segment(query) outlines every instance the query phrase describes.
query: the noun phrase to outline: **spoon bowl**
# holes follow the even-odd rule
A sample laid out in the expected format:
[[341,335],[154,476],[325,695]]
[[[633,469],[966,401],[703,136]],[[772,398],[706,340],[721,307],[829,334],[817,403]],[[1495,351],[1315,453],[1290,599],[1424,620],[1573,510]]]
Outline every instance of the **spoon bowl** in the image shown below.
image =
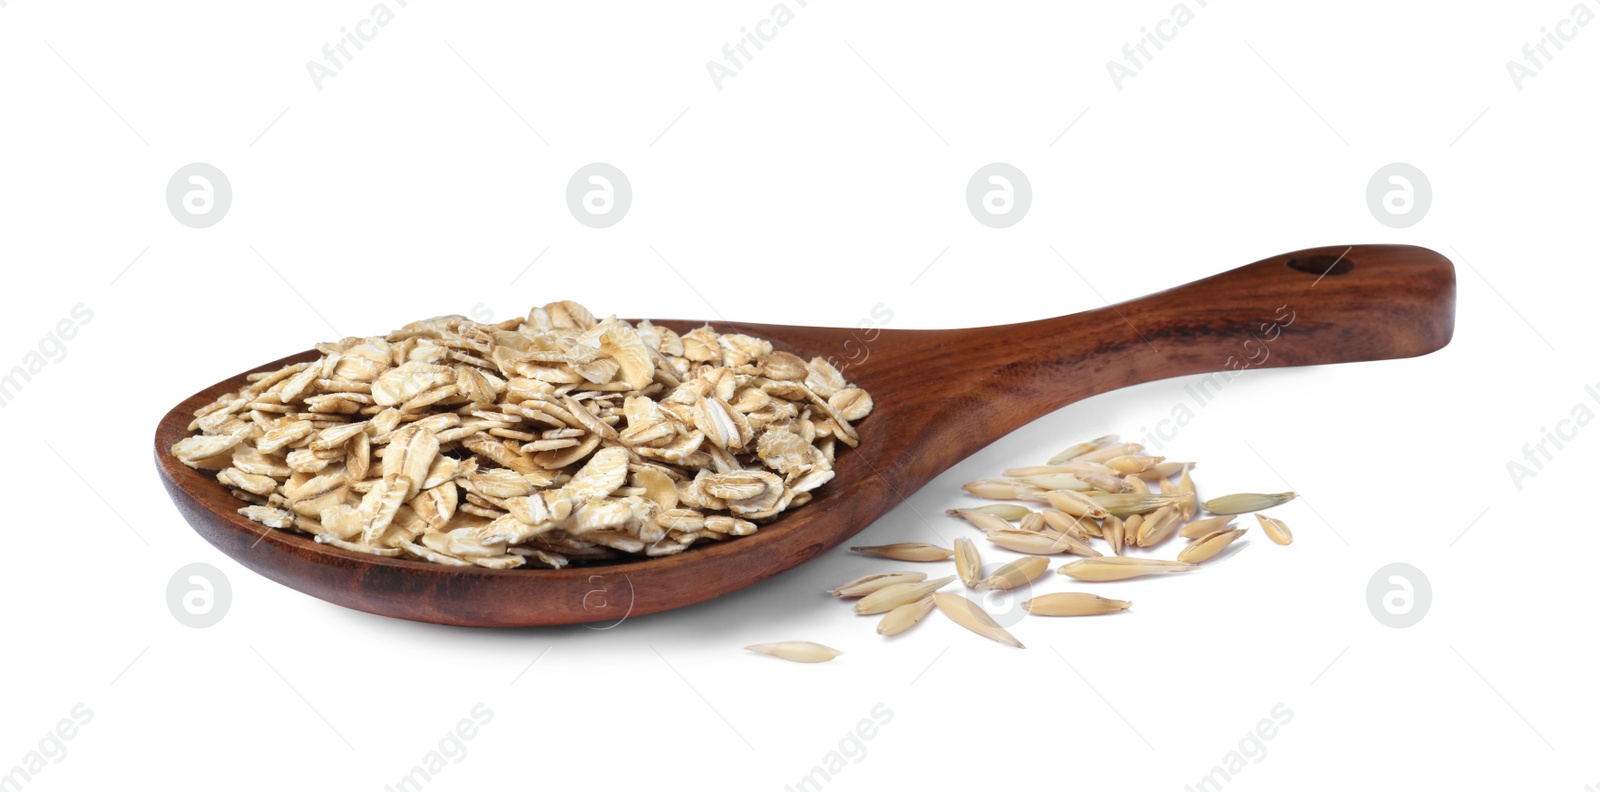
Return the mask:
[[[755,335],[796,356],[832,358],[850,381],[872,394],[875,409],[857,425],[860,447],[839,449],[834,479],[813,493],[813,500],[744,537],[698,546],[676,555],[557,569],[454,567],[340,550],[295,532],[268,528],[237,513],[241,505],[210,473],[186,467],[168,452],[183,436],[195,410],[246,384],[247,375],[317,358],[312,350],[289,356],[226,379],[182,401],[161,419],[154,437],[154,456],[164,485],[181,514],[201,536],[238,562],[279,583],[339,605],[396,618],[462,626],[513,627],[609,622],[694,604],[737,591],[814,558],[851,537],[940,473],[996,439],[1057,408],[1121,387],[1175,376],[1265,367],[1309,365],[1413,357],[1446,346],[1453,332],[1455,280],[1450,260],[1428,249],[1397,245],[1360,245],[1311,249],[1274,257],[1137,300],[1051,319],[985,328],[938,330],[824,328],[714,322],[715,329]],[[702,323],[651,320],[682,333]]]

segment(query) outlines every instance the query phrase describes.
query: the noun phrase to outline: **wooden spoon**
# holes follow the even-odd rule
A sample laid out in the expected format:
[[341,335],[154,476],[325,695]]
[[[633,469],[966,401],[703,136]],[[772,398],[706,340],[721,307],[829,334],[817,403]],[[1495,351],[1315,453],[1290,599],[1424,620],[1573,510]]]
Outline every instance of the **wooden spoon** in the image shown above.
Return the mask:
[[[398,618],[454,625],[509,627],[612,621],[698,603],[736,591],[816,557],[855,534],[944,470],[1012,430],[1057,408],[1120,387],[1170,377],[1246,367],[1296,366],[1409,357],[1433,352],[1449,343],[1454,324],[1455,270],[1445,257],[1424,248],[1393,245],[1318,248],[1282,255],[1130,302],[1052,319],[995,327],[952,330],[874,330],[719,323],[719,330],[752,333],[807,359],[817,355],[850,363],[845,376],[871,393],[877,406],[859,425],[860,447],[840,449],[834,478],[810,502],[749,536],[693,548],[675,556],[558,570],[463,568],[335,550],[294,532],[268,529],[237,514],[240,505],[211,474],[186,467],[169,454],[197,408],[245,384],[245,373],[211,386],[174,407],[160,422],[153,442],[156,462],[171,498],[195,531],[235,560],[275,581],[336,604]],[[309,350],[253,369],[262,371],[317,358]],[[663,321],[683,333],[700,323]]]

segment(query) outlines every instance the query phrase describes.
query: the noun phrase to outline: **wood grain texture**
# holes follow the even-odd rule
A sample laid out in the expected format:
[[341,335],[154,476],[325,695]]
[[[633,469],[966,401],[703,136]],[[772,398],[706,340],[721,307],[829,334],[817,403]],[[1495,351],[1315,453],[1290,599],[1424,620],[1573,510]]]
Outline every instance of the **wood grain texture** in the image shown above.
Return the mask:
[[[1250,367],[1295,366],[1412,357],[1445,347],[1454,329],[1455,276],[1449,259],[1429,250],[1410,246],[1374,245],[1314,249],[1278,256],[1138,300],[1053,319],[995,327],[953,330],[883,330],[865,343],[859,330],[713,322],[718,330],[752,333],[802,357],[868,357],[845,374],[874,396],[876,410],[859,424],[861,447],[840,451],[835,479],[816,492],[816,499],[747,537],[702,546],[668,557],[559,570],[459,568],[354,553],[322,546],[302,534],[268,529],[237,514],[240,504],[207,472],[189,469],[167,452],[182,437],[195,409],[244,384],[244,373],[194,394],[161,419],[152,448],[163,481],[178,510],[199,534],[232,558],[270,579],[333,603],[391,617],[454,625],[505,627],[614,621],[680,607],[725,595],[791,568],[841,543],[956,462],[1033,419],[1084,398],[1141,382],[1229,369],[1231,359],[1257,359],[1263,328],[1285,308],[1295,319],[1270,345],[1270,357]],[[317,357],[308,351],[251,369],[259,372]],[[661,321],[681,333],[699,322]]]

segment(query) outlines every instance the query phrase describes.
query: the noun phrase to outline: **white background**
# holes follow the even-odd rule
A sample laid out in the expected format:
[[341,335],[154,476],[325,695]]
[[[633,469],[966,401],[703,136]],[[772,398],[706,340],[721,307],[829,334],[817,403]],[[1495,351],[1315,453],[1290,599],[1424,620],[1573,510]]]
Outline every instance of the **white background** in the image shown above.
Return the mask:
[[[1594,311],[1595,96],[1600,24],[1587,24],[1519,91],[1505,64],[1572,12],[1572,1],[1490,4],[1211,2],[1119,92],[1105,64],[1172,11],[1170,2],[962,7],[811,2],[719,92],[704,65],[771,10],[766,2],[463,7],[412,0],[319,92],[304,65],[372,10],[368,2],[77,4],[8,0],[0,5],[0,256],[7,278],[0,370],[16,365],[80,302],[94,318],[4,409],[7,571],[0,771],[22,761],[78,702],[95,714],[26,789],[87,789],[148,782],[175,789],[381,788],[396,783],[480,702],[494,717],[427,789],[472,789],[491,783],[777,790],[796,785],[880,702],[894,715],[826,785],[830,789],[1014,784],[1178,790],[1200,781],[1280,702],[1294,717],[1225,788],[1580,788],[1597,783],[1592,568],[1599,546],[1589,499],[1600,432],[1584,428],[1518,491],[1505,467],[1581,403],[1600,412],[1582,386],[1600,381],[1587,340]],[[483,632],[401,622],[341,609],[264,580],[218,553],[188,528],[159,487],[148,444],[159,415],[190,393],[239,370],[342,334],[376,334],[415,318],[453,312],[508,318],[560,297],[615,314],[851,326],[882,302],[898,328],[983,326],[1093,309],[1299,247],[1395,241],[1433,247],[1456,261],[1460,304],[1453,344],[1415,360],[1246,373],[1160,451],[1195,461],[1201,492],[1298,490],[1304,497],[1276,512],[1297,530],[1288,549],[1260,538],[1209,572],[1095,588],[1136,602],[1120,617],[1023,621],[1024,651],[989,643],[935,616],[893,642],[821,591],[887,565],[839,550],[735,596],[614,627]],[[860,543],[947,539],[970,531],[945,517],[964,483],[1108,431],[1135,438],[1189,397],[1177,379],[1106,395],[1045,416],[943,475],[859,535]],[[619,166],[634,186],[632,211],[609,230],[580,226],[563,202],[568,176],[596,160]],[[996,160],[1024,170],[1035,194],[1027,217],[1004,231],[979,225],[963,204],[968,177]],[[164,204],[167,179],[191,161],[217,165],[234,189],[230,213],[208,230],[179,225]],[[1433,609],[1411,629],[1383,627],[1366,608],[1368,578],[1394,560],[1416,564],[1432,583]],[[209,630],[179,625],[164,602],[169,577],[196,560],[217,565],[232,583],[232,610]],[[1368,178],[1392,161],[1418,166],[1433,185],[1429,214],[1403,231],[1379,224],[1365,201]],[[791,665],[742,651],[746,643],[817,640],[847,652],[825,666]]]

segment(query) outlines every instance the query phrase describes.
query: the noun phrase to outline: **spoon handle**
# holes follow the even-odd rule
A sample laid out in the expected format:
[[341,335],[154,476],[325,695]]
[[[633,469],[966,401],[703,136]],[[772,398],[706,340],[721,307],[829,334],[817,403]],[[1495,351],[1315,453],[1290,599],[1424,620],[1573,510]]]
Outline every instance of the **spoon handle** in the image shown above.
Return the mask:
[[1182,286],[1097,311],[1056,320],[1079,326],[1114,320],[1131,336],[1118,345],[1130,368],[1128,383],[1183,374],[1400,358],[1425,354],[1446,346],[1454,332],[1455,270],[1449,259],[1427,248],[1401,245],[1356,245],[1318,248],[1279,255]]
[[[1405,245],[1359,245],[1316,248],[1284,254],[1135,300],[1057,318],[976,330],[908,332],[903,339],[908,358],[939,361],[931,367],[902,366],[900,372],[920,372],[892,385],[912,399],[940,393],[920,410],[924,444],[939,452],[888,463],[913,480],[935,469],[940,470],[1022,425],[1063,406],[1114,389],[1175,376],[1220,372],[1201,380],[1194,388],[1218,390],[1237,372],[1256,368],[1310,365],[1410,357],[1433,352],[1449,343],[1454,325],[1455,277],[1452,262],[1432,250]],[[884,394],[885,404],[900,394]]]

